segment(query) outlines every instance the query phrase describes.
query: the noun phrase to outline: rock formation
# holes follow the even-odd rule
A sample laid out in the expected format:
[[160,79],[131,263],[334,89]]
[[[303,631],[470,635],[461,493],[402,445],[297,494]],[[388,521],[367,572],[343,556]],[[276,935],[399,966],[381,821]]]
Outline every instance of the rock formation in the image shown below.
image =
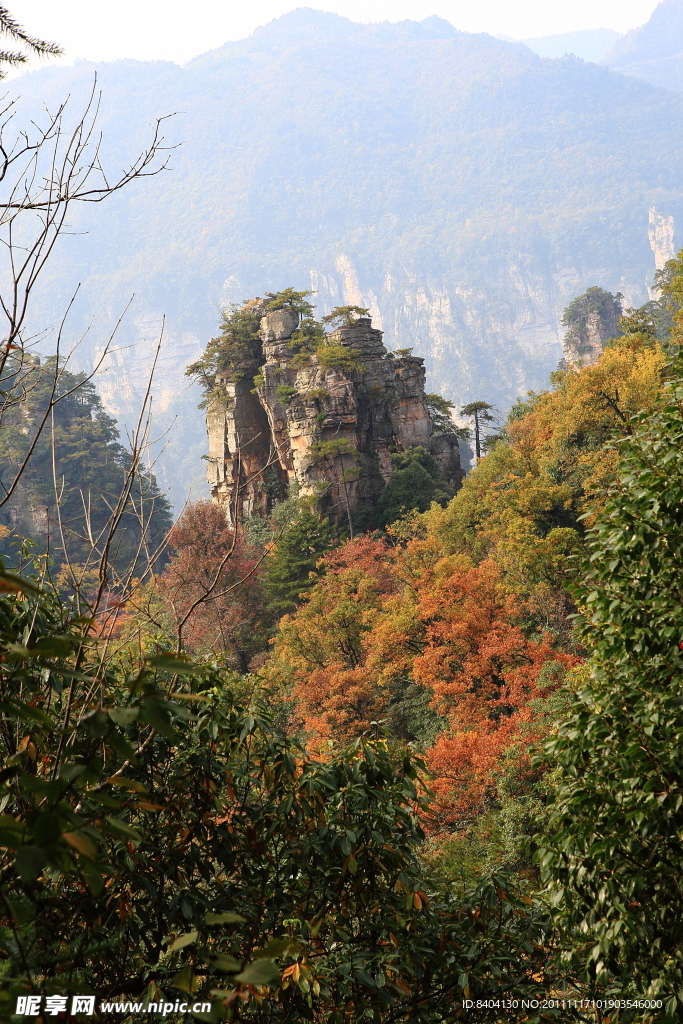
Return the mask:
[[237,371],[218,378],[207,399],[207,428],[209,440],[208,476],[213,498],[225,506],[228,519],[268,515],[274,500],[288,492],[317,496],[326,512],[337,522],[349,520],[360,503],[375,503],[391,475],[391,453],[421,446],[431,453],[443,478],[455,489],[463,479],[456,435],[435,433],[425,398],[424,360],[410,355],[408,349],[393,355],[384,348],[381,331],[372,327],[371,317],[362,317],[329,333],[322,348],[310,353],[297,352],[291,337],[299,326],[299,315],[289,307],[267,313],[266,300],[254,299],[247,305],[261,316],[256,355]]
[[598,360],[607,341],[620,335],[619,318],[622,312],[621,301],[623,296],[619,293],[615,296],[601,288],[594,286],[578,297],[565,309],[562,322],[568,328],[564,340],[565,365],[576,367],[591,365]]

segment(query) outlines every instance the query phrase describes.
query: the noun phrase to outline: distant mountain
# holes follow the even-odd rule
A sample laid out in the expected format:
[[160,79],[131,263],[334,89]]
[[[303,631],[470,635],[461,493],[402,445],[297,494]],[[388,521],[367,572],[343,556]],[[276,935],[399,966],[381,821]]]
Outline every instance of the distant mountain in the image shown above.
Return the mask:
[[683,0],[662,0],[646,24],[627,33],[604,56],[603,63],[610,68],[635,76],[657,86],[683,91]]
[[220,305],[284,287],[315,288],[319,313],[343,302],[369,306],[389,348],[410,346],[427,360],[428,388],[462,403],[483,398],[504,408],[527,389],[544,387],[561,354],[561,312],[571,299],[593,285],[624,293],[633,304],[646,301],[655,266],[648,231],[655,237],[660,262],[671,250],[674,226],[683,218],[683,97],[573,57],[546,61],[522,45],[459,32],[442,19],[364,26],[335,15],[301,8],[261,28],[247,39],[227,44],[181,67],[165,62],[78,63],[72,68],[47,67],[8,83],[22,94],[22,117],[37,116],[69,94],[76,109],[84,102],[96,69],[102,93],[103,159],[118,168],[143,143],[154,115],[180,112],[165,128],[170,140],[184,142],[171,156],[172,169],[72,218],[72,234],[62,240],[36,302],[35,328],[56,324],[77,283],[83,282],[72,318],[74,337],[95,318],[77,357],[87,365],[131,295],[135,295],[102,396],[120,422],[130,421],[161,323],[166,315],[165,343],[156,402],[159,432],[177,417],[159,473],[177,503],[190,480],[203,489],[204,418],[182,372],[217,329]]
[[568,54],[572,54],[584,60],[598,63],[623,35],[610,28],[599,28],[601,29],[583,30],[568,33],[529,38],[520,40],[541,57],[550,58],[558,58]]

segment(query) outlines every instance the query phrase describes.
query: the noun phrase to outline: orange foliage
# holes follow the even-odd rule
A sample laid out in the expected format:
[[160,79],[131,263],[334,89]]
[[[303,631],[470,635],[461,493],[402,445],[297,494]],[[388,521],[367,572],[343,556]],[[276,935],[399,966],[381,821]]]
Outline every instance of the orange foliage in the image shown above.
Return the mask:
[[382,541],[361,538],[338,549],[322,561],[326,572],[297,614],[284,618],[272,664],[286,670],[305,728],[317,747],[324,741],[346,741],[386,714],[388,699],[397,682],[412,682],[426,689],[445,726],[426,756],[437,797],[437,820],[444,824],[480,810],[494,784],[502,762],[514,749],[521,764],[534,733],[533,702],[549,692],[540,675],[550,661],[570,668],[579,659],[554,648],[550,636],[529,638],[520,625],[521,602],[505,589],[499,567],[487,560],[475,565],[464,555],[441,556],[433,539],[414,540],[401,549],[392,549]]
[[386,597],[394,593],[399,585],[395,570],[393,551],[384,541],[363,536],[343,545],[322,559],[319,564],[324,573],[296,614],[282,617],[273,660],[266,668],[267,675],[278,677],[293,689],[304,727],[316,746],[328,739],[343,742],[354,737],[382,712],[382,702],[365,667],[367,659],[367,637]]
[[518,624],[521,603],[504,590],[499,568],[487,560],[476,566],[464,567],[461,559],[450,557],[440,561],[429,578],[423,580],[417,595],[416,617],[424,626],[424,650],[413,660],[413,679],[433,693],[432,703],[447,720],[450,727],[437,738],[426,759],[435,776],[434,787],[445,819],[478,809],[494,782],[501,758],[515,746],[520,745],[519,757],[524,760],[525,750],[534,737],[534,701],[548,693],[548,686],[541,681],[542,668],[551,661],[571,668],[579,659],[554,648],[548,635],[540,639],[529,639]]
[[158,591],[172,617],[174,629],[188,616],[182,627],[183,644],[188,650],[199,653],[232,654],[237,668],[246,672],[249,657],[258,634],[263,605],[257,569],[257,556],[239,535],[235,538],[222,509],[211,501],[202,500],[186,507],[170,534],[170,544],[174,551],[169,564],[158,580]]

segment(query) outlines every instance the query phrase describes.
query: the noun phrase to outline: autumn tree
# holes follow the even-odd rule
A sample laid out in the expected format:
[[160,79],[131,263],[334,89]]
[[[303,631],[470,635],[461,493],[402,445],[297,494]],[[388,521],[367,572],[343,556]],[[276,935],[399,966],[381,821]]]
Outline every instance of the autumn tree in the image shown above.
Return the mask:
[[197,654],[211,653],[215,656],[225,657],[241,672],[247,672],[250,659],[267,645],[267,632],[264,619],[262,585],[258,570],[261,559],[258,551],[249,545],[242,531],[229,526],[223,509],[212,501],[201,500],[185,508],[170,533],[169,542],[172,552],[168,566],[156,581],[155,589],[161,599],[161,616],[168,632],[169,645],[180,643],[181,648]]
[[396,590],[397,582],[391,550],[385,542],[364,536],[346,543],[320,560],[318,566],[320,577],[305,596],[301,608],[281,621],[272,661],[265,673],[296,699],[298,715],[311,741],[351,739],[367,728],[373,720],[382,716],[383,703],[366,665],[372,624],[382,605],[382,598]]
[[[131,672],[52,589],[0,568],[0,649],[2,653],[2,721],[0,725],[0,947],[3,957],[0,1015],[12,1019],[19,998],[92,993],[101,1000],[173,1003],[193,998],[214,1003],[212,1016],[260,1024],[281,1020],[352,1024],[410,1019],[418,1024],[447,1024],[466,998],[537,998],[558,983],[548,951],[548,916],[511,877],[495,876],[462,893],[426,875],[420,857],[424,837],[418,813],[427,811],[420,759],[384,739],[379,728],[322,762],[273,728],[270,713],[257,696],[242,693],[236,675],[165,653],[141,658]],[[121,1014],[98,1004],[104,1023],[115,1024]],[[476,1020],[497,1021],[496,1012],[485,1010]]]

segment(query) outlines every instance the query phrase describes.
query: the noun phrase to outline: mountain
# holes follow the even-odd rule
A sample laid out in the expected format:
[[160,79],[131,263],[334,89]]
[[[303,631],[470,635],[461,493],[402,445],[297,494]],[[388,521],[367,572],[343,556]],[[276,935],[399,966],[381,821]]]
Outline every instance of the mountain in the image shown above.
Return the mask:
[[595,62],[599,62],[621,37],[621,33],[608,28],[583,30],[540,37],[526,38],[521,41],[537,54],[542,57],[551,58],[558,58],[568,54],[572,54],[584,60]]
[[574,57],[544,60],[523,45],[460,32],[441,19],[364,26],[334,15],[302,8],[188,63],[121,61],[99,65],[79,61],[73,68],[46,67],[8,83],[21,92],[21,118],[37,117],[69,95],[69,108],[81,109],[98,71],[104,165],[119,167],[145,143],[153,117],[178,111],[164,128],[173,149],[170,169],[117,195],[105,204],[76,211],[35,296],[35,330],[55,325],[79,281],[82,285],[69,321],[73,339],[89,328],[77,354],[77,368],[88,365],[132,294],[136,295],[117,337],[120,349],[101,385],[102,399],[121,423],[131,420],[164,314],[165,340],[158,382],[155,431],[162,433],[175,420],[156,471],[177,504],[190,480],[204,494],[202,454],[206,451],[203,417],[183,372],[218,329],[220,305],[288,287],[315,289],[319,315],[341,302],[370,307],[374,326],[384,330],[387,348],[409,347],[426,360],[427,388],[461,403],[482,399],[506,408],[520,393],[544,387],[561,354],[561,313],[570,300],[595,284],[638,304],[646,300],[655,267],[648,231],[656,242],[659,262],[671,253],[674,226],[683,215],[683,97]]
[[683,0],[661,0],[647,23],[627,33],[605,55],[602,62],[607,66],[626,74],[635,76],[654,85],[676,90],[683,91]]

